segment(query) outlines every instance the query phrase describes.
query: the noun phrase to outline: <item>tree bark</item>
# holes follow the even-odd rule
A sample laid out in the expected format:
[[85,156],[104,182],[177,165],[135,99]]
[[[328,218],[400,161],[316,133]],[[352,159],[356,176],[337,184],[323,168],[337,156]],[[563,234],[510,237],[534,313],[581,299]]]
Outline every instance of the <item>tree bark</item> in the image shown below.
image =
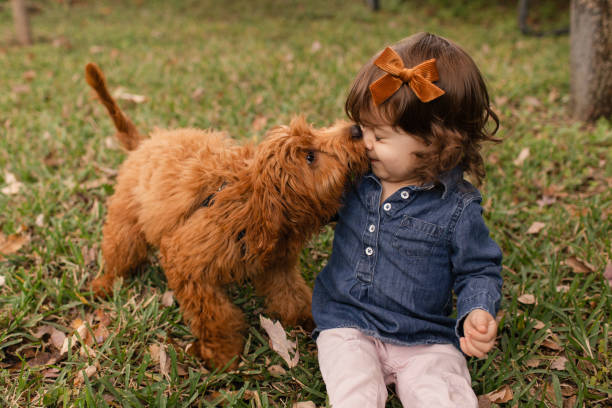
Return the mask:
[[570,82],[572,106],[572,115],[577,119],[591,122],[600,117],[612,117],[612,0],[571,0],[570,21]]
[[18,42],[22,45],[32,45],[32,37],[31,33],[30,26],[26,5],[24,0],[11,0],[13,12],[13,16],[16,33]]

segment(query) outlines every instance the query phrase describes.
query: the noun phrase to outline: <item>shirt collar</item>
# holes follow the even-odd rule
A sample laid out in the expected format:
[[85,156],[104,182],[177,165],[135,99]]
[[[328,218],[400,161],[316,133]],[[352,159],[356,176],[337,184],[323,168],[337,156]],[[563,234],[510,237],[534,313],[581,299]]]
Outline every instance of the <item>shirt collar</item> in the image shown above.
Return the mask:
[[[438,178],[438,183],[442,185],[444,189],[442,199],[445,199],[447,195],[463,178],[463,172],[462,167],[458,166],[446,172],[441,174]],[[414,191],[429,190],[435,187],[435,183],[428,183],[421,186],[408,186],[406,187]],[[365,177],[373,180],[380,185],[380,181],[377,176],[370,172]]]
[[448,193],[455,188],[458,183],[463,179],[463,170],[460,166],[456,166],[456,167],[446,172],[441,174],[438,178],[439,183],[444,187],[444,191],[441,199],[445,199]]

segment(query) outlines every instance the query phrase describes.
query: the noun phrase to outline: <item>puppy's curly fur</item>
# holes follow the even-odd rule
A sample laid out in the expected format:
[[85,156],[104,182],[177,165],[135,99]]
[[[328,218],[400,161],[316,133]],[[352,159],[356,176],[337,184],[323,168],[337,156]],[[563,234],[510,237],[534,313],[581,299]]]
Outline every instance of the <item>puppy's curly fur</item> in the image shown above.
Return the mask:
[[280,126],[271,130],[259,145],[238,145],[224,133],[207,130],[183,129],[154,131],[149,138],[143,137],[121,111],[107,90],[103,74],[96,65],[89,63],[86,68],[86,78],[107,109],[117,129],[117,139],[130,154],[120,168],[115,192],[109,200],[102,245],[105,268],[104,273],[92,282],[92,289],[97,296],[105,296],[111,293],[115,279],[129,274],[145,261],[149,246],[160,248],[161,261],[169,286],[174,292],[184,317],[197,339],[192,350],[210,366],[221,367],[241,352],[244,340],[242,334],[246,326],[243,314],[229,299],[224,287],[233,282],[251,281],[257,293],[264,296],[267,312],[280,318],[284,325],[311,325],[311,290],[301,275],[298,266],[299,252],[308,239],[338,211],[343,193],[351,178],[366,171],[368,164],[360,133],[347,122],[339,122],[329,128],[315,129],[298,116],[289,126]]

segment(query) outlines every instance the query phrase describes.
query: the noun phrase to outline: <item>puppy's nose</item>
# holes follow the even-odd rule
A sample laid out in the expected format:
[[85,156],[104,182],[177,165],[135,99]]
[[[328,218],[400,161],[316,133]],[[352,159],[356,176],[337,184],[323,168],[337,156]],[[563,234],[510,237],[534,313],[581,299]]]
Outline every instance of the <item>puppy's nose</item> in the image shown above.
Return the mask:
[[351,137],[354,140],[359,140],[363,138],[363,134],[361,129],[360,126],[356,125],[352,125],[350,129]]

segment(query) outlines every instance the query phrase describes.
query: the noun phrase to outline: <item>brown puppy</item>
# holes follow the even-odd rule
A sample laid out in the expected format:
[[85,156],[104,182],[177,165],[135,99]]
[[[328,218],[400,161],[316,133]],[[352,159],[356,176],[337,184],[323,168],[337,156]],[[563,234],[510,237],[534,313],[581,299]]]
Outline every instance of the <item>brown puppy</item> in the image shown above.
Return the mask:
[[341,121],[329,128],[314,129],[298,116],[289,126],[279,126],[270,131],[258,146],[239,145],[224,133],[197,129],[157,130],[148,138],[141,136],[108,93],[103,75],[95,64],[87,64],[85,77],[106,107],[117,129],[117,137],[129,154],[120,169],[115,192],[109,200],[107,217],[103,230],[102,250],[105,263],[105,272],[91,283],[97,296],[109,295],[115,278],[127,275],[145,261],[149,245],[160,249],[162,266],[185,319],[198,340],[194,345],[194,352],[212,366],[221,367],[242,351],[244,341],[242,333],[246,326],[243,314],[228,298],[224,286],[249,279],[258,294],[264,296],[267,312],[280,318],[284,325],[311,324],[311,291],[301,275],[297,263],[301,248],[339,209],[342,195],[351,179],[369,168],[359,128]]

